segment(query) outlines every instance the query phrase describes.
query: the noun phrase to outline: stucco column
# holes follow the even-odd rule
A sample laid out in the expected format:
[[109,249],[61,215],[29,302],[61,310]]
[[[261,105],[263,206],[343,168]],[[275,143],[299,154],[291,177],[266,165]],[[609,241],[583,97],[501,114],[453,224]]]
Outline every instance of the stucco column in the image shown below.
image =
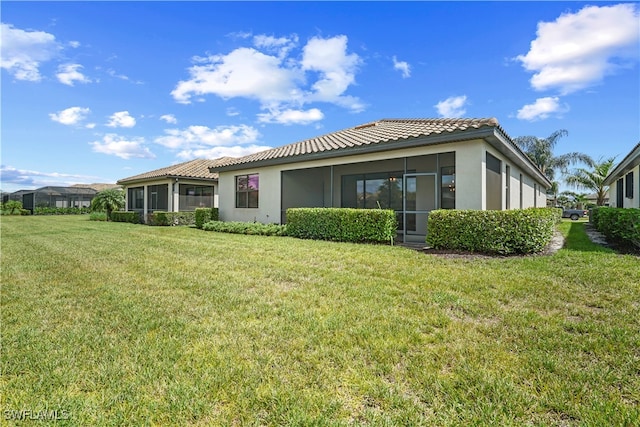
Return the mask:
[[143,199],[143,216],[145,222],[148,211],[148,185],[144,185],[143,190],[143,194],[144,198]]
[[179,187],[180,185],[176,178],[176,182],[173,185],[173,192],[172,196],[173,200],[173,211],[175,212],[179,212],[180,210],[179,199],[180,191]]

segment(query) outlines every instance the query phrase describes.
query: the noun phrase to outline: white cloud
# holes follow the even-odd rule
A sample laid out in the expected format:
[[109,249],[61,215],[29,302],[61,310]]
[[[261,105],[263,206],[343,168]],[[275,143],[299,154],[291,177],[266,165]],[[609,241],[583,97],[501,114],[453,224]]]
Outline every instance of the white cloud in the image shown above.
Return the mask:
[[0,180],[4,186],[9,186],[23,189],[47,186],[68,186],[80,183],[85,183],[96,182],[97,177],[93,176],[60,173],[58,172],[44,172],[22,169],[18,169],[12,166],[1,165],[0,168]]
[[256,99],[264,103],[277,102],[302,97],[295,84],[301,77],[297,71],[283,67],[282,61],[276,57],[264,54],[252,48],[239,48],[226,55],[218,55],[197,59],[205,64],[192,66],[189,71],[191,76],[189,80],[179,82],[172,94],[175,100],[181,103],[191,103],[191,95],[199,95],[214,94],[226,99],[236,97],[242,97]]
[[558,97],[545,97],[537,99],[533,104],[526,105],[517,112],[517,118],[523,120],[534,121],[547,118],[553,114],[559,115],[570,110],[567,105],[560,105],[560,101]]
[[83,68],[83,66],[79,64],[63,64],[58,67],[58,72],[56,75],[59,81],[64,84],[71,86],[73,86],[75,82],[84,83],[88,83],[92,81],[82,74],[79,70]]
[[85,119],[90,112],[90,108],[76,107],[71,107],[60,111],[56,113],[50,113],[49,116],[53,121],[66,125],[77,125]]
[[281,111],[279,110],[273,110],[268,113],[264,113],[258,114],[258,121],[264,123],[276,123],[288,125],[291,124],[309,124],[323,119],[324,115],[321,110],[315,108],[307,110],[295,110],[289,109]]
[[189,149],[180,151],[177,155],[180,159],[188,160],[198,158],[203,158],[214,159],[222,157],[241,157],[273,148],[269,146],[250,145],[248,146],[217,147],[209,148]]
[[227,116],[232,117],[240,115],[240,113],[237,109],[233,107],[229,107],[226,111]]
[[135,126],[136,122],[135,118],[130,115],[128,111],[120,111],[122,112],[117,112],[110,116],[110,120],[107,124],[108,127],[121,127],[130,128]]
[[458,118],[464,116],[466,112],[465,106],[467,103],[467,99],[466,94],[462,96],[454,96],[450,97],[445,100],[440,102],[434,106],[438,112],[442,117]]
[[239,157],[268,149],[272,147],[258,145],[259,131],[252,127],[245,125],[235,125],[231,126],[219,126],[213,129],[205,126],[190,126],[184,129],[169,129],[165,130],[166,135],[156,138],[156,143],[176,151],[179,158],[187,160],[194,158],[217,158],[225,156]]
[[260,135],[256,129],[250,126],[244,125],[236,125],[232,126],[219,126],[213,129],[206,126],[190,126],[184,130],[176,129],[169,129],[165,130],[166,135],[156,138],[154,142],[171,149],[196,150],[204,148],[248,144],[252,144],[256,142]]
[[291,52],[297,45],[297,36],[278,38],[271,36],[259,35],[252,38],[255,47],[243,47],[236,49],[225,55],[214,55],[203,58],[193,57],[194,64],[189,70],[189,79],[178,82],[171,94],[178,103],[192,103],[192,98],[210,94],[216,95],[224,99],[242,97],[259,101],[261,109],[273,111],[300,110],[301,106],[314,102],[327,102],[342,106],[353,111],[360,111],[365,108],[361,101],[354,97],[345,95],[346,90],[355,82],[355,75],[361,59],[355,53],[347,54],[347,36],[339,36],[325,39],[317,37],[312,38],[302,49],[302,57]]
[[355,74],[361,61],[357,54],[347,54],[347,37],[343,35],[327,39],[314,37],[306,44],[303,50],[303,58],[301,63],[303,70],[320,72],[320,79],[314,83],[312,87],[316,92],[311,95],[310,100],[330,102],[350,108],[355,111],[361,111],[363,106],[357,99],[343,95],[349,86],[355,82]]
[[80,42],[76,41],[71,41],[67,44],[71,47],[74,48],[79,48],[81,46]]
[[108,134],[103,136],[102,141],[95,141],[90,143],[93,147],[93,151],[105,154],[114,155],[123,159],[136,158],[155,158],[155,155],[144,145],[145,139],[139,137],[127,138],[114,134]]
[[55,39],[54,35],[41,31],[31,31],[19,29],[10,24],[0,23],[0,29],[1,43],[2,49],[0,49],[0,67],[6,69],[12,76],[18,80],[33,81],[40,81],[42,77],[39,72],[39,68],[42,63],[53,59],[61,48]]
[[253,42],[255,47],[264,49],[269,52],[277,53],[279,58],[283,58],[298,44],[298,36],[294,35],[290,38],[282,37],[278,38],[271,36],[261,35],[253,36]]
[[411,72],[411,68],[409,64],[407,62],[403,61],[398,61],[396,57],[397,56],[393,56],[394,69],[399,70],[402,74],[402,78],[406,78],[410,77]]
[[605,75],[612,73],[626,61],[638,59],[640,32],[640,13],[635,4],[628,3],[609,6],[588,6],[575,13],[564,13],[553,22],[539,22],[537,32],[537,38],[531,42],[530,51],[525,55],[519,55],[516,59],[522,62],[525,69],[535,73],[530,81],[533,88],[539,90],[558,88],[563,95],[585,88],[601,81]]
[[176,117],[172,114],[166,114],[161,116],[160,115],[160,119],[170,124],[176,124],[177,122],[177,121]]

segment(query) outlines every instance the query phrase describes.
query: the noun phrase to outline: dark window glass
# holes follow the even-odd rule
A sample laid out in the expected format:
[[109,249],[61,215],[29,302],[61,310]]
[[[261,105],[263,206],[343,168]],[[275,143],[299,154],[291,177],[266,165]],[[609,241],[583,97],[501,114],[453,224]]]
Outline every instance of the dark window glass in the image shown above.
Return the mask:
[[455,193],[456,189],[455,176],[455,167],[442,167],[441,170],[441,209],[455,209]]
[[625,187],[625,196],[628,198],[633,198],[634,188],[633,171],[630,171],[625,177],[625,182],[626,180]]
[[249,175],[236,176],[236,208],[258,208],[259,188],[259,174],[251,174]]

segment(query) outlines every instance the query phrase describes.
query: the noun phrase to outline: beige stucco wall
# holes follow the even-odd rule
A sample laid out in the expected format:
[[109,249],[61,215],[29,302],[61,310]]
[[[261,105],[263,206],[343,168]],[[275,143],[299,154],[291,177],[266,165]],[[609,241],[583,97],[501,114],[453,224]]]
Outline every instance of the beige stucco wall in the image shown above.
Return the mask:
[[[505,164],[510,164],[512,177],[511,208],[519,208],[519,176],[521,170],[483,140],[468,141],[381,152],[258,168],[251,168],[219,173],[219,209],[221,221],[256,221],[265,223],[280,222],[281,214],[281,192],[282,186],[281,171],[334,166],[334,180],[333,206],[340,206],[340,176],[346,172],[351,173],[377,172],[371,162],[398,159],[398,165],[403,165],[402,158],[441,153],[455,152],[456,182],[456,209],[486,209],[484,193],[486,182],[485,158],[487,150],[502,161],[503,184],[506,183]],[[235,208],[235,176],[253,173],[260,173],[259,194],[259,208]],[[522,171],[524,179],[523,190],[523,208],[534,206],[533,179]],[[537,198],[537,206],[545,206],[546,199],[543,187]],[[503,210],[507,205],[504,189],[502,195]],[[326,185],[324,189],[326,194],[329,190]]]
[[[640,185],[639,181],[640,171],[640,164],[631,170],[619,177],[623,179],[623,206],[617,206],[617,189],[618,179],[614,180],[609,189],[609,204],[611,207],[632,208],[640,208]],[[633,198],[627,198],[624,186],[627,173],[631,172],[633,170],[634,178]]]

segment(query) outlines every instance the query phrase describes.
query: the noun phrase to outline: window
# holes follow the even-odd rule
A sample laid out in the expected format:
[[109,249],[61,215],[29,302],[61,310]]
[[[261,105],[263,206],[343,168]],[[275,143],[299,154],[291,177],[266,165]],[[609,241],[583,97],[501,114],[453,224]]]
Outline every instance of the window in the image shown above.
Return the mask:
[[523,209],[523,175],[521,174],[519,174],[519,208],[522,209]]
[[634,188],[633,171],[632,171],[625,175],[625,194],[626,198],[633,198]]
[[440,194],[441,198],[441,209],[455,209],[455,193],[456,189],[455,176],[455,167],[441,167],[441,190]]
[[144,209],[144,187],[137,187],[135,188],[128,188],[128,210],[140,210]]
[[511,177],[511,173],[510,166],[506,164],[505,169],[506,181],[505,192],[506,208],[507,210],[511,208]]
[[349,175],[342,176],[342,207],[373,209],[379,208],[386,209],[402,210],[402,196],[403,176],[402,172],[396,172],[388,173],[384,173]]
[[624,202],[623,198],[624,194],[624,182],[623,178],[621,178],[617,180],[616,185],[616,207],[621,208],[624,206]]
[[236,176],[236,208],[258,208],[259,182],[259,174],[251,174],[249,175],[244,175]]

